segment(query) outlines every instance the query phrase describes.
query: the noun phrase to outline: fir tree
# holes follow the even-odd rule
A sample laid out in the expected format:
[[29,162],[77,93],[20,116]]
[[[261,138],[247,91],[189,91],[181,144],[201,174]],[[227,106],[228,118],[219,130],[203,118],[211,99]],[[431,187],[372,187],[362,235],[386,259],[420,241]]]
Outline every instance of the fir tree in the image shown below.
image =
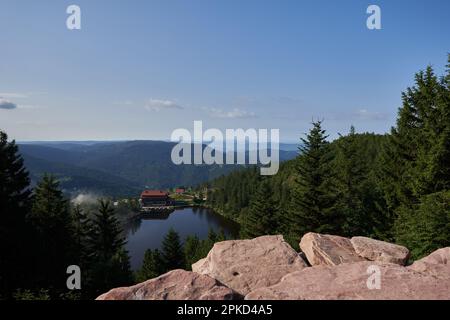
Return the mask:
[[186,265],[186,270],[191,270],[191,268],[192,264],[203,258],[201,255],[201,243],[199,238],[195,235],[191,236],[187,236],[184,245],[184,250]]
[[[396,126],[392,131],[383,156],[384,164],[380,180],[383,188],[385,197],[392,214],[394,222],[393,235],[398,242],[405,244],[414,244],[411,249],[427,247],[431,248],[433,244],[417,243],[417,239],[423,239],[418,228],[410,228],[410,226],[435,226],[436,216],[418,214],[424,204],[431,207],[429,195],[448,191],[450,187],[450,164],[448,160],[450,156],[450,100],[449,69],[445,76],[440,79],[435,75],[432,68],[428,67],[427,69],[416,74],[414,86],[406,90],[402,95],[403,105],[400,109]],[[420,250],[420,255],[424,252]]]
[[34,278],[30,275],[25,262],[30,260],[26,257],[29,252],[33,250],[30,246],[29,235],[29,230],[26,224],[25,218],[30,206],[30,198],[29,177],[24,165],[22,157],[18,153],[18,148],[14,141],[9,142],[6,133],[0,131],[0,250],[1,254],[0,265],[0,297],[10,297],[14,288],[29,283]]
[[129,285],[132,281],[132,275],[130,270],[130,266],[128,253],[124,250],[125,241],[122,236],[122,230],[119,222],[114,215],[114,210],[111,205],[110,201],[99,200],[99,208],[92,221],[92,227],[89,233],[89,243],[92,253],[92,258],[91,269],[89,270],[90,278],[89,288],[88,290],[90,295],[95,296],[112,288],[122,286]]
[[336,154],[334,170],[335,169],[338,194],[336,206],[338,211],[342,217],[342,234],[348,236],[363,235],[367,236],[372,235],[375,221],[373,216],[377,214],[376,206],[372,203],[376,197],[376,189],[369,176],[368,160],[363,162],[366,150],[370,146],[358,143],[358,137],[352,125],[348,135],[339,139],[336,143]]
[[336,210],[336,194],[335,183],[331,165],[333,158],[325,132],[322,128],[321,120],[313,123],[313,127],[305,139],[301,139],[302,143],[299,148],[300,154],[296,161],[296,179],[292,194],[292,204],[289,215],[290,232],[291,236],[300,237],[305,233],[311,231],[323,233],[339,233],[341,221],[338,216]]
[[76,204],[72,209],[73,232],[74,244],[74,255],[77,259],[79,261],[78,265],[84,270],[88,269],[88,268],[92,254],[91,249],[89,245],[89,234],[91,230],[92,226],[90,221],[87,215],[83,210],[80,205]]
[[399,217],[395,224],[395,230],[398,242],[401,243],[411,249],[411,255],[413,259],[419,259],[436,250],[450,245],[450,191],[444,191],[433,193],[422,197],[420,203],[412,208],[408,208],[404,206],[400,208],[404,212],[400,212]]
[[170,229],[164,239],[162,243],[162,259],[166,270],[170,270],[184,268],[185,264],[183,248],[178,234],[174,229]]
[[72,236],[72,222],[70,213],[68,203],[59,187],[58,181],[52,175],[45,175],[34,190],[32,208],[27,218],[33,229],[33,233],[36,247],[35,254],[37,275],[36,276],[37,283],[44,288],[50,288],[57,291],[67,289],[65,284],[66,272],[67,266],[78,263],[74,259],[74,240]]
[[141,269],[137,272],[137,282],[141,282],[157,277],[162,274],[166,271],[164,265],[160,251],[157,249],[153,250],[149,249],[145,253],[144,258]]
[[245,238],[253,238],[264,235],[272,234],[277,231],[277,206],[272,197],[272,192],[269,183],[266,179],[261,182],[249,208],[249,212],[244,217],[241,226],[241,236]]
[[111,205],[110,201],[100,200],[98,212],[94,216],[92,223],[93,224],[90,233],[90,245],[96,258],[106,261],[112,258],[124,245],[125,241],[121,234],[122,234],[122,229],[119,222],[115,216],[113,207]]

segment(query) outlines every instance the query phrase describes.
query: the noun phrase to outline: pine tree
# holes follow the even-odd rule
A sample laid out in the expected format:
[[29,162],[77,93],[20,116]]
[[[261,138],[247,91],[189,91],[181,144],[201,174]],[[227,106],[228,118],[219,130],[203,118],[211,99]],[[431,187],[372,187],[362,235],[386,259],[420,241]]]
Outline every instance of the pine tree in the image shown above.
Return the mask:
[[99,208],[92,221],[92,227],[89,233],[89,243],[92,253],[92,257],[91,270],[89,270],[90,278],[89,288],[88,290],[90,295],[95,296],[110,289],[115,287],[129,285],[132,281],[132,275],[130,270],[130,266],[128,253],[124,250],[125,241],[122,235],[122,229],[119,222],[115,216],[110,201],[99,200]]
[[113,207],[111,205],[110,201],[100,200],[98,212],[94,216],[92,223],[93,224],[90,233],[90,246],[93,248],[95,257],[102,260],[106,261],[110,259],[125,245],[125,241],[121,234],[122,234],[122,229],[119,222],[115,216]]
[[82,268],[86,270],[89,264],[92,254],[91,249],[89,245],[89,233],[92,227],[89,219],[87,215],[83,210],[80,205],[75,205],[72,209],[73,232],[74,244],[74,255],[79,261],[78,265]]
[[272,234],[277,231],[277,206],[272,197],[272,191],[268,180],[264,179],[261,183],[253,199],[249,208],[249,212],[244,217],[241,226],[241,236],[245,238],[253,238],[264,235]]
[[78,263],[74,259],[74,240],[72,236],[72,222],[70,213],[68,203],[60,189],[58,181],[52,175],[45,175],[34,190],[32,208],[27,218],[33,229],[33,233],[36,245],[35,256],[38,273],[37,276],[37,281],[40,286],[46,288],[51,288],[57,291],[67,289],[65,284],[66,270],[69,265]]
[[175,230],[171,228],[168,232],[164,239],[162,243],[162,259],[166,270],[181,269],[185,267],[185,264],[183,248],[178,234]]
[[213,244],[218,241],[218,236],[216,232],[213,229],[209,229],[208,232],[207,241],[208,241],[212,244]]
[[[397,241],[404,244],[413,244],[412,250],[424,247],[424,243],[417,243],[416,239],[422,239],[418,228],[409,228],[413,225],[420,226],[436,225],[434,216],[420,214],[420,209],[424,205],[431,206],[428,195],[444,192],[450,190],[450,164],[448,160],[450,156],[450,100],[449,69],[445,76],[440,79],[435,75],[432,68],[428,67],[427,69],[416,74],[414,87],[409,88],[402,94],[403,106],[400,108],[396,126],[392,131],[383,157],[386,161],[380,177],[386,200],[395,220],[393,234]],[[431,248],[432,243],[425,246]]]
[[186,270],[191,270],[191,268],[192,264],[204,257],[201,256],[201,243],[199,238],[195,235],[191,236],[187,236],[184,245],[184,250],[186,265]]
[[337,208],[343,219],[342,228],[342,234],[348,236],[362,235],[367,236],[373,235],[375,226],[375,220],[374,216],[379,214],[376,209],[376,206],[372,203],[377,198],[375,185],[371,180],[369,174],[368,161],[364,159],[366,151],[369,146],[368,144],[362,145],[357,138],[358,137],[353,126],[351,126],[350,133],[346,136],[339,139],[336,144],[336,149],[335,168],[338,193]]
[[301,139],[302,143],[299,148],[300,154],[297,158],[296,163],[296,179],[292,194],[292,201],[288,221],[291,236],[299,238],[306,232],[335,233],[340,233],[340,227],[341,221],[337,214],[335,205],[336,201],[336,194],[335,183],[332,168],[333,155],[330,150],[329,144],[326,140],[327,137],[322,127],[321,121],[313,122],[313,127],[305,139]]
[[411,249],[411,255],[413,259],[419,259],[428,254],[436,250],[450,245],[450,191],[443,191],[441,192],[433,193],[422,197],[420,203],[412,208],[400,207],[404,212],[399,213],[399,218],[395,225],[395,230],[398,242],[403,244]]
[[29,272],[25,262],[29,261],[25,256],[31,251],[29,237],[29,230],[26,224],[25,218],[30,206],[30,198],[29,177],[24,165],[22,157],[18,153],[18,148],[14,141],[8,143],[8,137],[5,132],[0,131],[0,250],[1,254],[0,265],[0,297],[10,297],[13,289],[18,286],[29,284],[33,277]]
[[141,269],[137,273],[137,282],[141,282],[157,277],[162,274],[166,272],[160,251],[157,249],[153,250],[149,249],[145,253]]

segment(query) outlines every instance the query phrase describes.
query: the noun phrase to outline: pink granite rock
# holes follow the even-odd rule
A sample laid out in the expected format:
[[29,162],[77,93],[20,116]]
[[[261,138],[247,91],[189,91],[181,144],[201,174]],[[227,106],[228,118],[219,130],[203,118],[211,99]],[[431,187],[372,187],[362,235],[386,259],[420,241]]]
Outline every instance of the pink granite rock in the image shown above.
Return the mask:
[[446,279],[450,279],[450,247],[446,247],[435,251],[429,255],[421,259],[416,261],[410,266],[408,268],[417,272],[425,274],[432,275],[438,278]]
[[240,297],[234,291],[223,285],[216,280],[206,275],[201,275],[196,273],[178,269],[169,272],[158,277],[130,287],[125,287],[113,289],[106,293],[100,296],[95,300],[231,300]]
[[192,270],[201,274],[209,275],[239,293],[244,295],[255,289],[272,285],[278,282],[286,274],[305,268],[307,265],[297,252],[286,243],[281,235],[275,236],[264,236],[249,240],[235,240],[216,243],[209,253],[206,258],[200,260],[192,265]]
[[405,265],[409,257],[409,250],[405,247],[398,245],[386,242],[365,237],[354,237],[350,239],[355,251],[358,255],[371,261],[375,261],[389,263],[393,263],[401,265]]
[[350,239],[343,237],[332,235],[325,235],[311,232],[304,235],[301,240],[300,245],[301,250],[306,256],[311,265],[336,265],[344,263],[356,262],[365,260],[356,253],[350,241]]
[[[438,299],[446,300],[450,298],[450,281],[444,281],[433,276],[419,273],[399,265],[366,261],[361,262],[341,264],[336,266],[316,266],[304,269],[287,275],[277,284],[269,287],[256,289],[248,294],[245,299],[251,300],[255,299],[262,300],[270,299],[283,300],[298,300],[311,299],[315,300],[330,299],[386,300],[409,299],[419,300]],[[379,290],[375,284],[374,278],[379,271]]]

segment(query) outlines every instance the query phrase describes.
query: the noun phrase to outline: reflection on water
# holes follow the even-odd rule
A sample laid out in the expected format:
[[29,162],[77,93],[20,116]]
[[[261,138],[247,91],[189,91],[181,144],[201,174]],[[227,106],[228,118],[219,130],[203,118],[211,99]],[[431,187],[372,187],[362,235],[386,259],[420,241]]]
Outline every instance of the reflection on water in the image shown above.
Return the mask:
[[239,230],[238,224],[217,214],[209,209],[196,207],[194,208],[188,208],[178,209],[170,213],[146,214],[129,222],[125,228],[127,243],[126,247],[130,255],[132,270],[138,269],[141,265],[144,254],[147,249],[153,249],[160,248],[163,239],[170,228],[175,229],[179,234],[182,241],[189,235],[196,235],[201,239],[206,238],[210,229],[218,232],[222,229],[229,239],[237,237]]

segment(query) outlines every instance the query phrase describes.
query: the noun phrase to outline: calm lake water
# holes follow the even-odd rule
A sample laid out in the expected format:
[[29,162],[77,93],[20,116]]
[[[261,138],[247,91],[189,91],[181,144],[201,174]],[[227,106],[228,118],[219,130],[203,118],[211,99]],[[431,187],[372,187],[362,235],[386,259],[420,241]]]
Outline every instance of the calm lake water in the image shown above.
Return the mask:
[[125,229],[127,242],[126,247],[129,253],[130,257],[131,266],[133,270],[140,268],[146,250],[160,248],[163,239],[171,227],[178,232],[182,241],[189,235],[196,235],[201,239],[206,239],[208,232],[211,229],[217,232],[223,230],[227,237],[237,237],[239,229],[238,224],[217,214],[212,210],[204,208],[184,208],[178,209],[169,214],[161,214],[157,216],[150,214],[144,215],[129,222]]

